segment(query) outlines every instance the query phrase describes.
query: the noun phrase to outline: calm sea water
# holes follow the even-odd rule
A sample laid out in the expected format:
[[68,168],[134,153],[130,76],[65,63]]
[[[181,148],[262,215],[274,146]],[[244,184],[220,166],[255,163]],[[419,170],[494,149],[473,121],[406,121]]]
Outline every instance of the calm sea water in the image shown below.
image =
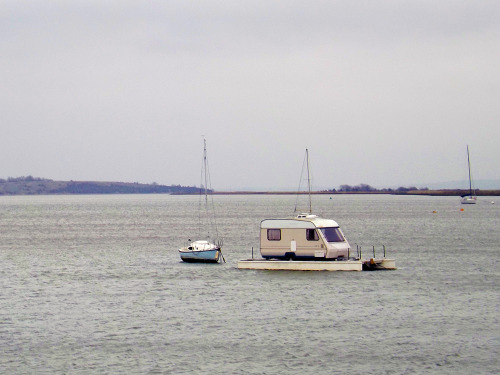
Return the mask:
[[196,232],[198,199],[190,196],[142,195],[134,196],[56,196],[0,197],[0,374],[454,374],[492,374],[500,371],[500,202],[491,205],[492,198],[482,198],[476,206],[463,206],[453,197],[346,196],[313,196],[314,212],[337,221],[352,245],[359,244],[368,257],[372,245],[386,245],[389,256],[396,258],[398,270],[381,272],[285,272],[237,270],[237,259],[250,258],[252,246],[258,254],[260,219],[292,215],[296,196],[215,196],[219,229],[224,238],[225,265],[182,264],[176,249]]

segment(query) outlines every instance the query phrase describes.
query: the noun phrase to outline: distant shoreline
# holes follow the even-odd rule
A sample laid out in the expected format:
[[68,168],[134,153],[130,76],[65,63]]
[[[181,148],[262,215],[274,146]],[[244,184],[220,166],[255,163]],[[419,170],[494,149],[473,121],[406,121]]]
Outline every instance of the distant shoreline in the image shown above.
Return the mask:
[[[149,184],[135,183],[113,182],[79,181],[56,181],[28,176],[14,178],[0,179],[0,196],[27,195],[80,195],[125,194],[160,194],[183,195],[197,195],[203,192],[202,188],[191,186]],[[365,190],[357,187],[347,191],[334,189],[310,192],[316,195],[365,195],[369,194],[388,195],[409,195],[432,196],[462,196],[468,194],[469,190],[461,189],[438,189],[432,190],[411,188],[385,189],[375,189],[370,188]],[[213,191],[213,195],[287,195],[308,194],[307,192],[287,191],[253,191],[244,190],[240,191]],[[476,196],[500,196],[500,190],[476,190]]]
[[134,183],[112,182],[86,181],[56,181],[28,176],[26,177],[10,178],[6,180],[0,180],[0,195],[70,195],[99,194],[199,194],[201,188],[188,186],[174,185],[161,185],[154,183],[150,184]]
[[[403,192],[389,191],[353,191],[349,192],[333,191],[316,191],[310,193],[314,195],[409,195],[432,196],[462,196],[468,194],[469,190],[451,189],[444,189],[440,190],[412,190]],[[213,195],[287,195],[308,194],[308,192],[284,191],[214,191]],[[500,196],[500,190],[476,190],[476,196]]]

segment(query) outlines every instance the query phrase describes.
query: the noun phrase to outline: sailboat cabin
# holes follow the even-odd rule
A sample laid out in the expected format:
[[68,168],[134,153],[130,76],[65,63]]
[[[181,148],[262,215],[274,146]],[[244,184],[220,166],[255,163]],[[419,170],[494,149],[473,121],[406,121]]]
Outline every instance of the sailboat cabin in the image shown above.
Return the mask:
[[260,227],[260,246],[261,256],[266,259],[305,260],[332,260],[342,258],[348,258],[350,247],[337,223],[333,220],[321,218],[315,215],[307,214],[300,214],[294,218],[284,219],[267,219],[262,221]]

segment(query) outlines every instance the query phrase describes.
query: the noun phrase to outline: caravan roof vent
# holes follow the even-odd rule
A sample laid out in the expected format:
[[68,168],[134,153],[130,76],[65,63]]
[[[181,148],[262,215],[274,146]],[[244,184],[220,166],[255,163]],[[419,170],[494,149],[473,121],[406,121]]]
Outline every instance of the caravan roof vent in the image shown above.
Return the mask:
[[306,213],[301,213],[297,215],[297,218],[316,218],[317,216],[317,215]]

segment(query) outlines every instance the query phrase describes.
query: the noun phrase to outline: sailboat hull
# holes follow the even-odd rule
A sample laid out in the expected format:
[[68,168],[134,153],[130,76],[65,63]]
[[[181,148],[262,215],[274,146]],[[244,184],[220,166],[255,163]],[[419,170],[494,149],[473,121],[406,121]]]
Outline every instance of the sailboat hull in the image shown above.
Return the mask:
[[466,196],[461,199],[461,203],[464,204],[476,204],[477,198],[474,196]]
[[182,261],[186,262],[195,263],[215,263],[219,262],[220,254],[220,249],[206,250],[199,251],[195,250],[181,249],[180,248],[179,253]]

